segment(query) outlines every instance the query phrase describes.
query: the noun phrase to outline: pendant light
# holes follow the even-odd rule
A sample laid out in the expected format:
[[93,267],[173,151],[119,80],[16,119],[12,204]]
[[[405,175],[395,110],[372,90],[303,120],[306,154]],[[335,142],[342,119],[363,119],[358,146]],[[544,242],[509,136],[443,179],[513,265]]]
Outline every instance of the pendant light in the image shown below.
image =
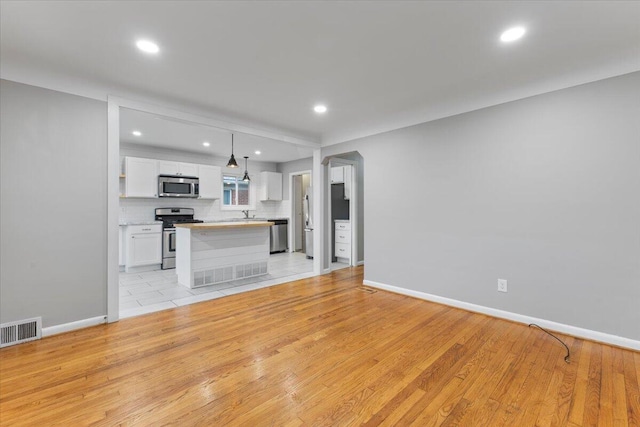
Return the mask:
[[250,176],[249,178],[247,166],[248,156],[244,156],[245,162],[245,170],[244,175],[242,179],[242,181],[247,182],[251,181],[250,180]]
[[234,135],[232,134],[231,133],[232,151],[231,156],[228,162],[227,167],[232,168],[237,168],[238,166],[238,165],[235,159],[233,149],[233,143]]

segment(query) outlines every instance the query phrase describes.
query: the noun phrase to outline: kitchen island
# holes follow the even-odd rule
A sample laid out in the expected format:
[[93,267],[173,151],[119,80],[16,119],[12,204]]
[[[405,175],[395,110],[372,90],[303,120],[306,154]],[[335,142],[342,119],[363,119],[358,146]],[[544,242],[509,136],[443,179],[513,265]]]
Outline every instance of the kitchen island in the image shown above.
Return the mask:
[[268,270],[269,248],[269,233],[272,222],[264,221],[251,221],[176,224],[176,269],[179,284],[191,288],[205,286],[266,274]]

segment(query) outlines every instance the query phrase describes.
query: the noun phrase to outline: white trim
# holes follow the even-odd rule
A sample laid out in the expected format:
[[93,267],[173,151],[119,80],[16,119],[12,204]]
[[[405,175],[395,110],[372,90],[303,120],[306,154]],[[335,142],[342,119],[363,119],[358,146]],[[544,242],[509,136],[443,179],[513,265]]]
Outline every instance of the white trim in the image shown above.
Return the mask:
[[[280,133],[191,113],[188,113],[171,108],[109,95],[107,99],[108,141],[107,188],[107,316],[108,322],[118,321],[119,315],[119,285],[118,281],[119,265],[118,223],[119,219],[119,182],[120,168],[119,151],[120,147],[119,134],[120,108],[126,108],[160,115],[183,121],[222,129],[232,132],[239,132],[268,138],[289,143],[295,145],[314,148],[314,160],[320,157],[320,144],[313,141],[284,135]],[[252,184],[254,198],[254,204],[257,197],[257,190]],[[319,263],[316,268],[317,261],[314,261],[314,271],[319,272]],[[238,207],[239,211],[247,207]]]
[[46,337],[75,330],[93,326],[106,323],[107,321],[106,316],[100,316],[72,322],[48,327],[42,329],[42,337]]
[[120,105],[109,97],[107,105],[107,162],[107,261],[107,322],[116,322],[119,318],[119,212],[120,200],[119,195],[120,189],[119,176],[121,172],[120,157]]
[[365,264],[365,261],[363,260],[359,261],[356,264],[356,266],[361,266]]
[[358,191],[359,191],[357,179],[358,173],[358,162],[346,159],[340,158],[340,154],[330,156],[327,166],[327,191],[329,195],[327,202],[328,204],[328,220],[327,224],[328,230],[327,238],[329,242],[329,260],[331,265],[334,243],[331,237],[335,225],[331,220],[331,167],[351,166],[351,193],[349,201],[349,209],[351,236],[351,253],[349,265],[354,266],[358,265],[358,236],[357,232],[358,228],[358,209],[360,209],[358,202]]
[[512,321],[525,324],[529,324],[534,323],[545,328],[576,337],[613,345],[630,349],[640,351],[640,341],[605,333],[559,323],[552,321],[519,314],[439,296],[413,290],[398,287],[368,280],[363,280],[363,284],[369,286],[437,303]]
[[325,186],[323,185],[325,168],[322,164],[321,149],[315,149],[313,155],[313,164],[311,180],[312,186],[313,208],[312,216],[313,236],[313,251],[314,255],[313,259],[314,271],[315,275],[325,274],[322,273],[326,260],[324,252],[324,198]]

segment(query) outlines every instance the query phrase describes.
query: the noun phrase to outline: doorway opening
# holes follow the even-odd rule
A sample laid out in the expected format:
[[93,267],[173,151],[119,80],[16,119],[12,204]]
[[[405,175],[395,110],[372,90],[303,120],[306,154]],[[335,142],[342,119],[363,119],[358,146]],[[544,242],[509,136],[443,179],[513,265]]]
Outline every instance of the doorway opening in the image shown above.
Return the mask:
[[289,247],[291,252],[299,252],[304,253],[307,259],[313,259],[313,231],[312,208],[311,170],[290,173],[289,182],[289,189],[291,197],[291,207],[290,238]]
[[326,220],[325,242],[327,242],[326,253],[328,260],[325,268],[331,271],[364,264],[364,220],[363,197],[363,176],[364,158],[357,152],[342,154],[325,159],[327,168],[326,199]]

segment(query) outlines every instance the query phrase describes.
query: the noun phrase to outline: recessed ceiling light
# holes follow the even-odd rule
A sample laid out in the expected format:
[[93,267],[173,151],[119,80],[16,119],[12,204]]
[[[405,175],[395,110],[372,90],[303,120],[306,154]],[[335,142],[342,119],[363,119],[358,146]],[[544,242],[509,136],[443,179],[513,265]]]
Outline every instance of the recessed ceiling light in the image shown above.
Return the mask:
[[203,146],[208,147],[210,146],[210,143],[206,141],[202,143]]
[[256,156],[257,155],[260,155],[261,153],[261,151],[255,151]]
[[147,40],[139,40],[135,43],[137,47],[144,52],[149,53],[155,54],[159,52],[159,48],[157,44],[151,41]]
[[314,106],[314,111],[317,113],[325,113],[327,111],[327,107],[323,105],[318,105]]
[[514,27],[505,31],[501,34],[500,39],[503,42],[511,42],[519,39],[525,34],[526,30],[525,28],[521,27]]
[[136,130],[135,129],[132,133],[133,135],[138,137],[142,136],[142,133],[140,131]]

